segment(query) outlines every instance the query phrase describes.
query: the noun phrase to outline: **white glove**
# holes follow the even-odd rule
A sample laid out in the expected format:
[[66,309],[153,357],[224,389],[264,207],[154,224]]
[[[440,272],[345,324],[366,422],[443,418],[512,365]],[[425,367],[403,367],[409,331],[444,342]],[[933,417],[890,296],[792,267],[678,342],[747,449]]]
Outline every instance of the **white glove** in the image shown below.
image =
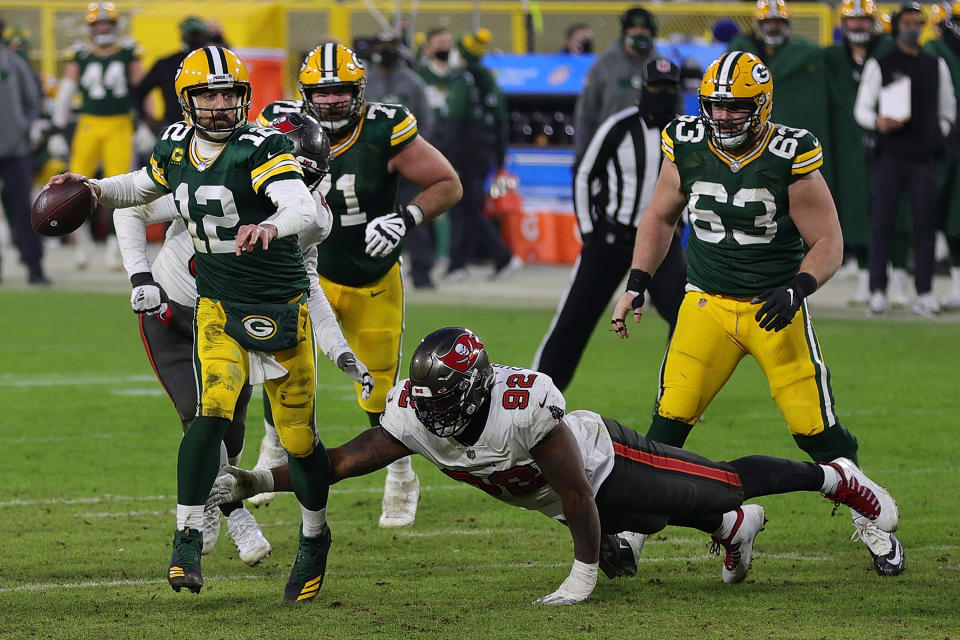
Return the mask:
[[370,396],[375,385],[374,377],[369,373],[368,368],[360,361],[356,357],[352,351],[345,351],[337,357],[336,364],[347,376],[362,386],[361,398],[366,401]]
[[138,123],[133,136],[133,144],[135,153],[141,157],[149,157],[157,141],[157,137],[143,121]]
[[51,136],[50,137],[47,142],[47,153],[51,156],[58,159],[65,160],[69,158],[70,154],[70,150],[68,142],[63,134],[58,133]]
[[153,279],[149,272],[134,274],[131,278],[133,289],[131,296],[131,305],[134,312],[138,314],[144,314],[162,316],[166,314],[168,307],[168,299],[164,291]]
[[208,508],[223,504],[242,501],[260,493],[270,492],[274,490],[273,476],[269,469],[246,470],[230,465],[221,465],[222,473],[217,476],[206,502]]
[[407,232],[423,221],[423,213],[419,206],[411,204],[397,212],[378,217],[368,223],[365,230],[366,253],[373,257],[384,257],[396,248]]
[[598,573],[598,563],[588,564],[575,560],[568,576],[556,591],[535,601],[535,604],[568,605],[582,602],[588,598],[596,585]]

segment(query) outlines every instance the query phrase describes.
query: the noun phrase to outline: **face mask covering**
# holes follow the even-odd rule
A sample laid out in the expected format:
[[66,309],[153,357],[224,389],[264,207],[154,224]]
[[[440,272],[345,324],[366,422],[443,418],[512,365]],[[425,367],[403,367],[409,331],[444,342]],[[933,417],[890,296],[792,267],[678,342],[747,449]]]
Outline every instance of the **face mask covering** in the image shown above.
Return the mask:
[[643,34],[636,34],[634,35],[628,35],[624,36],[623,41],[631,50],[640,55],[644,55],[650,51],[652,47],[652,36]]
[[376,62],[385,68],[390,69],[394,68],[398,65],[400,58],[399,53],[392,49],[386,49],[375,54],[375,56],[379,58],[374,61]]
[[434,58],[435,58],[439,61],[444,62],[448,62],[450,57],[450,50],[436,50],[433,54]]
[[580,47],[580,52],[584,54],[588,54],[593,52],[594,48],[593,47],[593,41],[589,39],[585,39],[587,40],[582,41]]
[[918,43],[920,35],[920,29],[906,29],[904,30],[900,30],[897,39],[906,46],[915,47]]
[[676,109],[677,97],[676,93],[668,92],[661,92],[653,93],[644,88],[641,92],[641,98],[639,104],[639,108],[647,124],[661,129],[667,125],[676,115]]

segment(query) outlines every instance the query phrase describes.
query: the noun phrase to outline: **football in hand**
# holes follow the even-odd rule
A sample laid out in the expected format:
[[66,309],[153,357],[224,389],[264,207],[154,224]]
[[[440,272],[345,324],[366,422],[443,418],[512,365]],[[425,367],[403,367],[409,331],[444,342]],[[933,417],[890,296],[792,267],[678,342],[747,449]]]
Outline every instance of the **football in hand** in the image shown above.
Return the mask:
[[93,212],[96,206],[96,200],[92,188],[88,183],[79,181],[68,181],[63,183],[47,186],[39,194],[32,207],[32,227],[38,233],[45,236],[62,236],[77,230]]

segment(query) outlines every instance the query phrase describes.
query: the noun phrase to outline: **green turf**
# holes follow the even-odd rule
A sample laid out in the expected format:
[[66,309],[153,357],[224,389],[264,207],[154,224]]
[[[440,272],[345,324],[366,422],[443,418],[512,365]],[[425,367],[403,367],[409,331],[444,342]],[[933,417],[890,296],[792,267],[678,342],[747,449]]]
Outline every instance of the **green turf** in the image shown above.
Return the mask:
[[[960,638],[960,539],[957,453],[960,428],[960,325],[841,320],[818,322],[821,345],[832,370],[838,411],[861,442],[861,459],[867,472],[890,488],[900,503],[908,570],[900,578],[882,579],[874,575],[864,546],[847,540],[853,529],[846,513],[830,519],[831,505],[814,493],[762,498],[770,523],[757,540],[754,568],[744,585],[720,584],[720,560],[707,554],[707,539],[696,531],[670,528],[648,541],[636,579],[601,580],[588,604],[566,608],[535,607],[529,602],[555,589],[567,574],[573,548],[566,530],[538,514],[509,508],[415,460],[424,487],[415,527],[390,533],[377,528],[383,472],[333,486],[329,508],[334,542],[320,599],[304,606],[283,605],[280,597],[295,551],[299,509],[290,495],[254,512],[274,547],[274,555],[257,568],[243,566],[225,534],[204,562],[205,586],[201,595],[173,594],[164,579],[174,524],[175,466],[180,423],[149,368],[124,296],[0,290],[0,488],[0,638],[406,638],[747,638]],[[598,329],[567,397],[569,408],[592,408],[645,432],[664,344],[665,326],[650,314],[628,343],[618,343],[606,330]],[[745,361],[687,441],[691,449],[720,460],[758,452],[802,458],[785,428],[756,364]],[[441,325],[465,323],[483,336],[494,361],[528,365],[551,314],[545,311],[409,307],[407,354],[420,336]],[[329,447],[344,442],[366,424],[343,377],[328,363],[321,364],[319,412],[323,439]],[[251,405],[246,467],[254,464],[261,431],[259,398]]]

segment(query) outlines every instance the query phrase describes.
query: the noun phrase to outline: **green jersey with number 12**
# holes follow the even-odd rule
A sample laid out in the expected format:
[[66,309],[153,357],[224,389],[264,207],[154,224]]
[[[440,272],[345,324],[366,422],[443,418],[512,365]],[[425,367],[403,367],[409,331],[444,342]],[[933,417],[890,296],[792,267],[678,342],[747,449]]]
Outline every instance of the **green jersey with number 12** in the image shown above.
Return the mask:
[[790,215],[788,188],[793,182],[822,166],[823,156],[819,141],[809,131],[769,123],[754,150],[737,158],[714,146],[707,133],[707,124],[699,117],[679,116],[662,131],[662,151],[678,168],[682,190],[688,199],[690,231],[687,249],[689,285],[704,292],[741,297],[749,297],[785,283],[796,275],[805,251],[802,239]]
[[[417,138],[417,119],[402,105],[366,102],[359,122],[344,138],[333,145],[330,172],[321,183],[320,188],[333,214],[333,226],[329,237],[318,248],[318,271],[321,276],[342,285],[357,287],[376,281],[388,272],[399,258],[403,243],[385,257],[375,258],[366,254],[365,228],[368,221],[396,211],[399,174],[387,171],[387,164],[392,157]],[[302,101],[276,101],[266,106],[258,118],[258,123],[265,125],[282,114],[302,111]]]
[[192,237],[196,254],[198,294],[203,297],[246,303],[285,303],[306,291],[309,286],[297,236],[278,238],[270,242],[268,251],[259,247],[240,256],[235,255],[237,233],[240,226],[261,223],[276,212],[276,207],[265,194],[266,187],[276,180],[302,180],[302,169],[292,153],[293,144],[278,130],[246,125],[233,135],[216,158],[204,160],[198,156],[192,143],[196,131],[184,121],[166,127],[155,147],[147,171],[153,180],[166,191],[174,194],[176,206]]

